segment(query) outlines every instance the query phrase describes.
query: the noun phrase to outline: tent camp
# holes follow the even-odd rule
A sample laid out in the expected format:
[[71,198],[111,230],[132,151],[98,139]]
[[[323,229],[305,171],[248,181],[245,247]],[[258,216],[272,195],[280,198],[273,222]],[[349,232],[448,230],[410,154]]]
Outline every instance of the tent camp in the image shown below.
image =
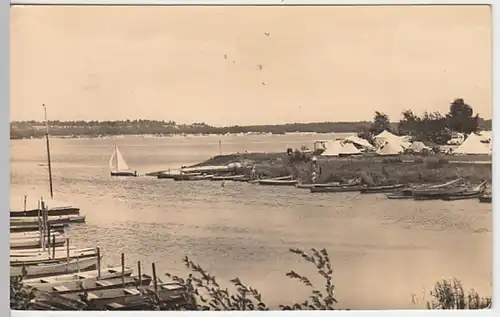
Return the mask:
[[454,151],[455,154],[492,154],[490,143],[488,139],[483,136],[473,133],[471,133],[463,143],[458,147]]
[[347,138],[346,137],[346,141],[350,142],[353,144],[366,150],[373,150],[376,148],[366,140],[361,138],[357,136],[351,136]]
[[397,141],[395,145],[393,142],[388,141],[383,145],[376,151],[378,155],[385,156],[393,155],[397,155],[401,153],[403,150],[403,149],[400,144],[397,143]]
[[323,156],[337,156],[354,155],[362,153],[355,147],[350,143],[347,143],[340,140],[330,140],[332,141],[328,141],[325,145],[327,149],[320,155]]

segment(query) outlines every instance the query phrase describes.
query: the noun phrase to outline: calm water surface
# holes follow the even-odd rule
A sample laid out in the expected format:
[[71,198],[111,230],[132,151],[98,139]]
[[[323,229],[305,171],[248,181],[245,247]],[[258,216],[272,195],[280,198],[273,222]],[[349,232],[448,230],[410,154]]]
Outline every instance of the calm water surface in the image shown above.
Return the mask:
[[[337,297],[341,306],[354,309],[400,308],[416,308],[411,302],[413,292],[422,300],[422,290],[430,290],[438,279],[457,277],[468,287],[491,295],[492,247],[492,220],[491,205],[474,201],[445,202],[387,201],[383,195],[361,195],[354,193],[312,195],[307,191],[284,187],[277,188],[227,182],[223,189],[218,182],[177,182],[146,177],[113,179],[109,176],[108,161],[116,141],[129,165],[142,173],[196,163],[219,153],[218,137],[189,137],[151,138],[129,137],[116,139],[52,139],[51,145],[55,199],[69,202],[80,207],[88,223],[74,226],[68,231],[73,245],[102,247],[105,264],[120,264],[120,253],[125,252],[127,263],[132,267],[140,259],[147,271],[155,261],[158,272],[186,273],[181,260],[186,255],[217,276],[221,282],[237,277],[262,292],[266,302],[272,306],[306,298],[309,290],[284,276],[291,269],[315,278],[314,269],[287,251],[291,248],[325,248],[329,251],[333,266]],[[23,200],[25,193],[31,197],[48,196],[47,168],[40,165],[46,162],[44,140],[11,141],[11,199]],[[311,146],[316,136],[281,136],[222,137],[223,153],[250,151],[279,151],[304,144]]]

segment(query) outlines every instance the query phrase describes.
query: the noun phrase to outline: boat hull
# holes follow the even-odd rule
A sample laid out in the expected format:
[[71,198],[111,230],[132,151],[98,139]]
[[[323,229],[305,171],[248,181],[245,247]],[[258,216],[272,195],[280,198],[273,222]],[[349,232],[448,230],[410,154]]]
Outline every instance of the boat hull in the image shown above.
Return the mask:
[[[12,239],[10,242],[10,249],[27,249],[38,248],[42,247],[42,244],[40,238],[28,238],[26,239]],[[55,239],[55,244],[52,240],[52,238],[50,238],[50,243],[56,245],[54,246],[59,247],[65,245],[65,238],[62,236],[56,236]]]
[[[11,255],[10,260],[10,265],[13,266],[31,265],[41,263],[45,263],[49,261],[66,261],[67,257],[67,252],[55,252],[54,257],[52,257],[52,253],[50,249],[46,253],[37,255],[16,257]],[[68,259],[71,260],[78,258],[83,259],[91,257],[97,257],[98,254],[96,249],[91,250],[87,250],[83,251],[76,250],[72,251],[70,250]]]
[[341,186],[343,187],[313,187],[310,189],[311,193],[331,193],[350,192],[358,192],[367,187],[363,186],[347,186],[345,187]]
[[458,200],[477,199],[483,194],[480,192],[476,192],[478,193],[468,193],[460,195],[461,194],[455,195],[450,195],[442,197],[442,200],[449,201]]
[[[98,270],[90,270],[76,274],[72,273],[61,275],[37,278],[29,278],[23,280],[23,284],[33,287],[50,284],[55,285],[72,281],[76,280],[83,281],[92,280],[96,280],[98,275]],[[102,268],[100,280],[121,277],[122,275],[121,267],[110,267],[106,268]],[[124,276],[130,276],[134,270],[126,267],[124,270]]]
[[399,185],[381,186],[376,186],[364,188],[365,189],[360,190],[360,192],[364,194],[377,193],[385,193],[392,192],[396,189],[399,189],[404,187],[404,185],[402,184],[397,184]]
[[151,285],[152,277],[143,273],[140,278],[137,276],[124,276],[123,281],[121,277],[118,277],[106,279],[102,279],[97,280],[96,278],[73,281],[57,284],[38,284],[34,289],[45,292],[62,294],[81,293],[83,288],[87,291],[91,291],[111,289],[115,288],[137,286],[146,286]]
[[[64,207],[66,208],[61,208],[49,209],[48,211],[48,215],[51,216],[60,216],[79,215],[80,213],[80,208],[74,207]],[[40,212],[39,210],[14,211],[12,209],[10,212],[10,217],[37,217]]]
[[298,183],[297,182],[296,180],[261,180],[257,183],[260,185],[269,186],[294,186]]
[[389,199],[397,200],[401,200],[408,199],[406,200],[413,199],[414,199],[413,195],[405,195],[397,194],[391,193],[393,194],[388,194],[385,196]]
[[174,180],[177,181],[197,181],[210,180],[215,176],[211,175],[206,175],[194,176],[190,176],[180,175],[182,176],[178,176],[174,177]]
[[[77,216],[48,216],[48,222],[49,226],[60,224],[80,223],[84,223],[86,218],[84,215],[79,215]],[[23,226],[38,226],[39,221],[37,217],[10,217],[10,226],[16,226],[18,225]]]
[[137,174],[133,172],[123,171],[121,172],[110,172],[110,175],[116,177],[137,177]]
[[97,257],[90,257],[79,260],[74,259],[69,261],[69,263],[64,262],[46,263],[22,266],[11,266],[10,271],[10,276],[18,276],[22,274],[23,266],[26,270],[26,278],[31,278],[47,276],[52,276],[57,274],[72,273],[80,271],[94,270],[97,266]]
[[[35,232],[40,230],[39,227],[38,223],[34,224],[20,224],[10,225],[10,231],[11,233],[30,232]],[[51,226],[51,230],[53,231],[64,232],[64,228],[69,224],[52,224]]]

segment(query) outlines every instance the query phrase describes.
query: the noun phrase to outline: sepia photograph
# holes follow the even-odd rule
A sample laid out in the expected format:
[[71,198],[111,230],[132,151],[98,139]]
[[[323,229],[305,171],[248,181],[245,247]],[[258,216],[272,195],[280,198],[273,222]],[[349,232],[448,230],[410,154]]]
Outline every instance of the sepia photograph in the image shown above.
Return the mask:
[[493,285],[492,148],[492,7],[488,5],[288,5],[283,1],[274,5],[107,6],[103,5],[12,5],[10,18],[10,310],[110,311],[343,310],[395,310],[491,309]]

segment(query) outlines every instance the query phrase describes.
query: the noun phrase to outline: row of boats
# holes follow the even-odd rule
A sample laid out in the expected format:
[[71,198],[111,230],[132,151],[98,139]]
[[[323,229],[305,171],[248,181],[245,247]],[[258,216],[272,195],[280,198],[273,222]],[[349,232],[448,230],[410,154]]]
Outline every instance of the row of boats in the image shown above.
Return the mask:
[[311,193],[329,193],[358,192],[362,194],[379,193],[386,193],[386,197],[389,199],[440,200],[453,200],[476,199],[484,203],[492,203],[491,193],[487,193],[487,180],[475,185],[471,185],[462,178],[458,178],[441,184],[386,184],[371,186],[364,184],[358,180],[351,180],[346,183],[335,182],[327,183],[305,184],[289,175],[281,177],[264,179],[253,179],[245,175],[229,173],[224,174],[196,173],[188,173],[176,174],[160,173],[157,177],[161,179],[172,179],[176,181],[226,181],[245,182],[267,186],[294,186],[298,188],[310,190]]
[[102,254],[99,247],[86,247],[82,248],[71,246],[65,228],[71,224],[84,222],[85,218],[79,215],[79,209],[70,206],[49,208],[42,200],[38,210],[33,211],[29,207],[22,211],[11,210],[10,253],[10,271],[11,281],[16,280],[35,293],[35,297],[30,303],[30,309],[41,310],[140,310],[151,309],[152,300],[163,307],[177,307],[190,303],[185,286],[177,283],[165,283],[157,278],[154,264],[152,264],[153,276],[142,273],[140,261],[137,266],[137,274],[133,275],[133,269],[125,265],[125,257],[122,253],[121,266],[101,267]]

